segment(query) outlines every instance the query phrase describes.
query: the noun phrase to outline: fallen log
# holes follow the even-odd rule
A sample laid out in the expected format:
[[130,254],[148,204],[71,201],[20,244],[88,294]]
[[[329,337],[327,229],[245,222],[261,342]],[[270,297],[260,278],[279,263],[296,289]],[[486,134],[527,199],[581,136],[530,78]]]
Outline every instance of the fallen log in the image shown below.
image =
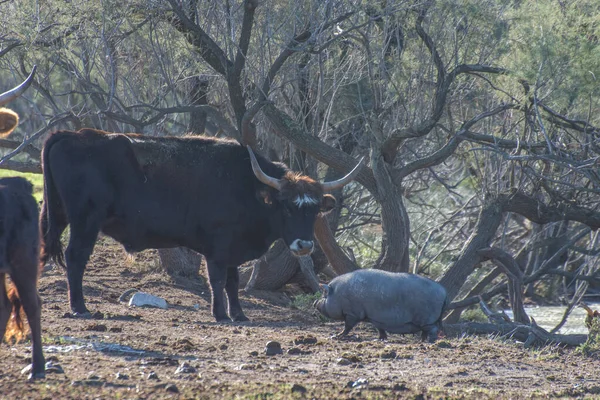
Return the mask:
[[585,343],[587,339],[587,335],[583,334],[571,334],[567,335],[557,334],[551,334],[536,324],[533,320],[531,325],[518,324],[513,322],[493,323],[488,323],[468,322],[452,324],[444,324],[444,334],[448,337],[461,337],[467,335],[490,335],[508,339],[512,339],[524,343],[525,348],[552,345],[560,345],[570,347],[575,347]]

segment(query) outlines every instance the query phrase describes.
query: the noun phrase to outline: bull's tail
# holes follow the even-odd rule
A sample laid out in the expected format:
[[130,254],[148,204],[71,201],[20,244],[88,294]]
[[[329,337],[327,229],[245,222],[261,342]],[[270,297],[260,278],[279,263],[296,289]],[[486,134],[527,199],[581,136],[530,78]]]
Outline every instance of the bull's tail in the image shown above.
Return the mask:
[[17,342],[24,338],[27,333],[27,327],[24,322],[24,311],[16,288],[12,282],[10,283],[6,282],[6,278],[1,274],[2,278],[2,282],[0,282],[3,286],[2,289],[6,289],[9,300],[12,306],[11,313],[5,330],[4,339],[9,343],[14,337]]
[[68,224],[68,222],[61,198],[56,187],[49,161],[49,154],[53,146],[62,139],[73,134],[73,132],[65,131],[59,131],[51,135],[45,143],[42,152],[42,165],[44,180],[44,191],[43,202],[40,217],[41,245],[41,259],[42,265],[46,264],[50,259],[65,268],[63,248],[60,240],[63,232]]

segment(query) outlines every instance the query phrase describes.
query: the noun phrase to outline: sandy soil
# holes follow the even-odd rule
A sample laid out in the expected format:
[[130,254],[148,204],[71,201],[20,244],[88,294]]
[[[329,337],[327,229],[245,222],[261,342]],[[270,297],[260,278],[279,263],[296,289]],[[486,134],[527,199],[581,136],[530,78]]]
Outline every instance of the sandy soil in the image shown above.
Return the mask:
[[[387,342],[376,341],[377,332],[366,324],[359,326],[348,340],[329,339],[331,335],[341,330],[341,322],[323,322],[314,311],[292,308],[290,292],[242,294],[243,307],[251,322],[238,324],[216,324],[210,315],[209,292],[202,282],[175,281],[158,271],[155,253],[150,250],[130,257],[114,242],[101,238],[86,272],[84,290],[88,306],[95,314],[93,319],[73,319],[68,312],[66,276],[58,267],[45,272],[40,281],[40,291],[44,302],[43,333],[47,360],[65,373],[49,371],[45,380],[29,384],[20,370],[30,362],[28,343],[0,346],[0,399],[43,398],[47,399],[98,398],[153,399],[158,398],[248,398],[255,399],[310,398],[324,399],[339,398],[495,398],[600,397],[600,359],[582,356],[573,349],[547,348],[527,351],[518,343],[483,337],[443,339],[434,344],[421,343],[417,336],[391,335]],[[129,307],[119,301],[119,296],[131,287],[165,298],[171,307],[167,310]],[[283,354],[266,355],[266,344],[270,341],[279,342]]]

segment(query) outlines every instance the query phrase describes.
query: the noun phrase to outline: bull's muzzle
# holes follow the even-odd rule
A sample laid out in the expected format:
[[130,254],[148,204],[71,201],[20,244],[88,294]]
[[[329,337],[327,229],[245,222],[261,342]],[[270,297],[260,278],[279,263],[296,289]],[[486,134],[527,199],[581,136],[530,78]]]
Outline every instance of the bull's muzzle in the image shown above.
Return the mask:
[[297,238],[289,247],[291,252],[296,256],[303,256],[310,255],[314,249],[314,245],[313,241],[302,240]]

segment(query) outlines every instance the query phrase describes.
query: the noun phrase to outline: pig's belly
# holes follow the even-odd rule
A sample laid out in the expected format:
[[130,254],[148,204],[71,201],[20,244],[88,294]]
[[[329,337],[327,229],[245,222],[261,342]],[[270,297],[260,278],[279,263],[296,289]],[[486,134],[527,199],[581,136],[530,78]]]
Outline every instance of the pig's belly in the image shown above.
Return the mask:
[[391,308],[387,310],[380,310],[376,313],[369,313],[373,315],[367,315],[367,320],[373,324],[376,328],[385,330],[390,333],[396,333],[401,334],[418,332],[422,330],[421,325],[418,321],[414,321],[414,317],[400,308]]

